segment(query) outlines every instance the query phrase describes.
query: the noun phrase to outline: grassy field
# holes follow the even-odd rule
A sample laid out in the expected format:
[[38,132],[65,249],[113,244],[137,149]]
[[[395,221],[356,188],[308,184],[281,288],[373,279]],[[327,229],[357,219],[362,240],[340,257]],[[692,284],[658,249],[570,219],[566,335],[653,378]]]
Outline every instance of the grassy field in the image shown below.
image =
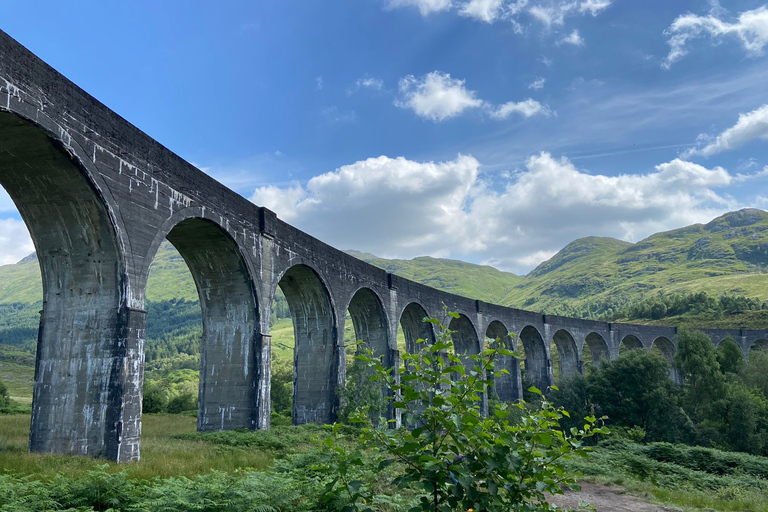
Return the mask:
[[[137,479],[177,477],[181,476],[190,477],[216,470],[231,472],[239,468],[265,469],[271,465],[274,455],[257,449],[240,449],[218,444],[207,443],[201,440],[177,439],[173,435],[196,433],[196,417],[189,415],[142,415],[141,462],[121,466],[110,464],[111,471],[125,470],[129,478]],[[18,473],[44,479],[59,474],[75,477],[104,464],[103,460],[92,459],[87,457],[73,456],[31,454],[27,452],[30,415],[9,415],[0,415],[0,474],[7,472]],[[277,427],[276,433],[286,427]]]
[[[140,462],[120,465],[78,456],[29,454],[27,450],[29,415],[0,415],[0,475],[14,475],[31,480],[59,481],[62,477],[72,482],[87,481],[90,472],[123,473],[129,481],[150,481],[159,486],[162,479],[185,477],[193,479],[219,471],[234,475],[274,468],[277,463],[281,468],[269,478],[278,478],[287,465],[307,472],[321,449],[311,438],[325,436],[323,428],[316,425],[297,427],[274,427],[271,431],[195,434],[195,418],[188,415],[143,415],[142,457]],[[768,511],[768,458],[660,443],[641,445],[619,440],[598,445],[588,459],[567,461],[567,470],[572,473],[582,473],[585,480],[619,486],[650,501],[688,511]],[[375,510],[400,510],[387,506]],[[0,491],[0,509],[4,498]]]

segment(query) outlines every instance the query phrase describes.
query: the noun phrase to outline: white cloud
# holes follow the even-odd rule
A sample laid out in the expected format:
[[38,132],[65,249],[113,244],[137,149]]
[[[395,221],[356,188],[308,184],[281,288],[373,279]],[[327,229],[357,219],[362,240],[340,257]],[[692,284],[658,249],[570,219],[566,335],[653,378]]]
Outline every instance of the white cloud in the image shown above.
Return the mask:
[[462,5],[459,11],[460,15],[473,18],[488,23],[493,23],[502,14],[503,0],[470,0]]
[[611,4],[613,0],[584,0],[579,5],[579,13],[588,13],[593,16],[597,16],[600,12],[608,8]]
[[698,138],[706,143],[702,148],[692,148],[685,153],[685,156],[691,156],[695,155],[710,156],[727,150],[731,150],[739,147],[753,140],[758,139],[768,140],[768,103],[746,114],[740,114],[737,123],[714,138],[702,134]]
[[521,34],[525,31],[523,22],[519,19],[523,16],[531,17],[549,29],[554,25],[563,26],[568,17],[589,15],[596,16],[610,6],[613,0],[459,0],[455,2],[451,0],[388,0],[387,7],[391,9],[408,7],[417,8],[424,17],[437,12],[449,11],[455,8],[459,15],[490,24],[500,20],[504,20],[510,23],[516,33]]
[[537,114],[550,115],[551,111],[547,106],[530,99],[519,102],[511,101],[497,106],[476,97],[476,92],[466,88],[464,80],[454,79],[447,73],[434,71],[418,79],[411,74],[400,80],[399,85],[400,97],[394,101],[397,107],[413,110],[419,116],[436,122],[440,122],[459,115],[469,109],[484,107],[484,111],[488,112],[490,116],[496,119],[505,119],[514,113],[519,113],[526,117],[530,117]]
[[584,46],[585,43],[583,38],[580,35],[578,30],[573,30],[569,35],[559,40],[557,44],[568,44],[576,46]]
[[482,106],[483,102],[475,97],[476,92],[466,89],[464,80],[452,79],[449,74],[434,71],[419,79],[411,75],[400,80],[399,87],[401,98],[395,102],[398,107],[411,109],[419,116],[438,122],[459,115],[467,109],[476,108]]
[[417,7],[423,17],[433,13],[447,10],[451,8],[452,4],[451,0],[390,0],[387,6],[391,9],[406,7]]
[[548,116],[552,114],[549,108],[530,98],[523,101],[517,102],[511,101],[501,105],[491,110],[490,115],[496,119],[505,119],[516,113],[528,118],[538,114]]
[[25,224],[21,221],[13,218],[8,218],[4,219],[0,219],[0,265],[16,263],[24,257],[32,253],[35,249]]
[[361,78],[356,81],[357,88],[369,88],[379,90],[381,90],[383,86],[383,82],[381,79],[366,77],[365,78]]
[[479,261],[517,272],[526,272],[576,238],[589,235],[608,236],[634,241],[659,231],[710,220],[714,216],[740,206],[726,195],[720,195],[715,191],[732,183],[736,178],[720,167],[710,168],[678,159],[658,165],[645,174],[610,176],[589,173],[577,168],[566,158],[558,159],[543,151],[528,158],[525,171],[512,174],[502,189],[493,191],[481,178],[479,162],[472,157],[459,155],[454,161],[420,163],[401,158],[379,157],[357,162],[311,179],[306,186],[264,187],[257,189],[252,198],[258,204],[270,206],[284,219],[337,247],[363,250],[386,257],[409,258],[426,254]]
[[323,88],[323,77],[321,76],[317,76],[316,79],[316,86],[317,90],[322,90]]
[[530,89],[539,90],[543,88],[546,82],[546,78],[540,77],[538,77],[532,82],[528,85],[529,90]]
[[768,42],[768,6],[763,6],[754,10],[742,12],[734,22],[730,23],[716,16],[720,13],[716,10],[706,16],[700,16],[689,13],[678,17],[665,32],[668,37],[667,43],[670,47],[670,52],[662,63],[662,67],[669,69],[673,63],[681,59],[689,53],[688,46],[690,41],[704,35],[708,35],[717,41],[727,36],[734,37],[738,39],[749,56],[760,56]]
[[589,14],[596,16],[611,5],[612,0],[594,0],[574,1],[570,0],[568,1],[546,2],[540,2],[529,7],[528,13],[548,28],[554,25],[563,26],[567,17],[576,14]]

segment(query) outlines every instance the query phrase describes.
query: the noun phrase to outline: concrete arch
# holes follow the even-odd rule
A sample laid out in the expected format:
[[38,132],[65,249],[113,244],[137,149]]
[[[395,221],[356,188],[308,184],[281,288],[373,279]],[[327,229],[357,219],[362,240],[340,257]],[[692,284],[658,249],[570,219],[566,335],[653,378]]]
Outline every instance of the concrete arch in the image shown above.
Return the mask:
[[626,350],[632,350],[645,348],[642,342],[636,335],[628,334],[622,338],[619,347],[619,354]]
[[530,384],[545,392],[552,383],[550,366],[546,348],[543,338],[539,332],[535,327],[528,325],[523,328],[519,335],[519,339],[524,348],[525,354],[525,380]]
[[457,319],[452,317],[448,327],[452,332],[452,337],[454,348],[454,352],[463,362],[463,363],[468,374],[473,368],[475,363],[468,359],[468,356],[480,354],[480,341],[474,326],[466,315],[460,314]]
[[553,342],[557,350],[559,358],[558,378],[563,379],[581,371],[581,362],[579,358],[578,351],[574,338],[568,331],[561,329],[553,335]]
[[265,383],[268,379],[270,350],[268,343],[264,344],[260,333],[259,310],[255,284],[245,259],[235,239],[219,224],[211,220],[198,217],[187,217],[171,228],[165,237],[178,251],[186,263],[195,282],[201,307],[203,328],[201,344],[201,360],[198,407],[198,431],[227,430],[238,428],[269,428],[269,397]]
[[119,460],[138,459],[142,350],[135,328],[143,328],[143,312],[127,308],[124,253],[111,209],[92,175],[75,155],[75,148],[64,144],[43,128],[10,113],[0,113],[0,182],[17,206],[35,245],[43,281],[43,306],[39,331],[29,449],[40,452],[75,453]]
[[658,348],[658,349],[669,364],[674,364],[675,355],[676,351],[676,347],[673,342],[666,337],[660,336],[653,341],[651,349]]
[[334,310],[328,288],[315,270],[304,264],[298,264],[289,268],[282,276],[278,284],[287,300],[293,324],[295,341],[294,362],[293,423],[298,425],[311,422],[330,423],[335,419],[336,397],[335,392],[340,380],[340,363],[344,355],[340,348]]
[[607,341],[599,334],[595,332],[590,332],[585,338],[585,343],[589,350],[591,355],[591,359],[590,363],[594,365],[598,365],[602,359],[610,360],[610,352]]
[[372,289],[364,287],[357,290],[350,300],[347,308],[351,317],[357,340],[361,340],[379,356],[383,356],[383,363],[385,367],[390,367],[393,363],[392,345],[390,339],[390,332],[389,321],[380,298]]
[[[511,356],[502,355],[496,362],[495,367],[495,372],[502,372],[499,376],[494,376],[494,391],[499,400],[506,401],[514,401],[522,399],[522,389],[519,360]],[[506,326],[498,320],[493,320],[488,326],[486,330],[486,338],[502,340],[506,349],[515,351],[517,347],[514,339],[509,336],[509,332]]]
[[651,350],[657,349],[668,363],[668,370],[670,378],[673,382],[682,383],[682,379],[678,371],[675,361],[676,345],[668,338],[663,336],[659,336],[652,342]]
[[423,321],[428,316],[424,307],[419,302],[410,302],[404,307],[400,316],[400,322],[405,338],[407,352],[413,354],[420,348],[417,345],[417,340],[421,339],[430,344],[435,343],[435,334],[431,324]]
[[[141,294],[137,299],[143,302],[145,289],[151,265],[161,244],[166,240],[175,227],[188,220],[192,219],[209,222],[217,226],[221,233],[227,236],[237,249],[249,275],[254,276],[259,275],[254,265],[252,248],[242,245],[246,242],[242,233],[236,233],[227,222],[220,222],[222,218],[204,207],[191,206],[176,210],[158,229],[150,244],[143,261],[143,267],[137,272],[138,278],[135,286]],[[260,287],[254,282],[253,290],[258,304],[263,306]],[[267,333],[269,329],[262,329],[262,333]],[[268,324],[270,319],[266,318],[264,323]]]
[[759,338],[761,339],[757,339],[750,345],[748,349],[749,351],[758,350],[768,351],[768,339]]

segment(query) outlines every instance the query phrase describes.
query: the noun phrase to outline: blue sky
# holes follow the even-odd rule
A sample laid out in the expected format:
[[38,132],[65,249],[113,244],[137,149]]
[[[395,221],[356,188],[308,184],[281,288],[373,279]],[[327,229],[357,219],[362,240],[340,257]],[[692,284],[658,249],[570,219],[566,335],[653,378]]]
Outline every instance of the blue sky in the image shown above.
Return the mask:
[[[4,0],[1,28],[80,86],[167,147],[254,202],[274,209],[280,217],[335,246],[372,252],[380,256],[409,258],[425,254],[463,259],[523,274],[577,237],[597,235],[636,241],[658,231],[705,221],[734,208],[768,206],[768,3],[760,2],[580,0],[390,0],[221,2],[217,5],[190,1],[75,2]],[[0,196],[0,264],[18,260],[33,249],[10,199]]]

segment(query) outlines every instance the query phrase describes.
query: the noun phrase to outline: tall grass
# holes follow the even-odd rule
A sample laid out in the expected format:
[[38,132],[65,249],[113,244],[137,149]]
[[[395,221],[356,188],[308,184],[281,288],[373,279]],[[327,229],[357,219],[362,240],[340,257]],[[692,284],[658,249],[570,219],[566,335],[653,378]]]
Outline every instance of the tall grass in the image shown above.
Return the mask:
[[[178,434],[193,434],[196,429],[196,420],[193,416],[177,415],[143,415],[141,461],[119,466],[109,462],[109,472],[125,471],[129,479],[165,478],[182,476],[187,477],[208,473],[213,470],[232,472],[241,468],[264,470],[272,464],[273,454],[257,448],[242,449],[236,447],[204,442],[200,439],[171,437]],[[105,464],[105,461],[75,456],[27,453],[30,415],[0,415],[0,473],[7,472],[29,475],[36,479],[49,479],[60,473],[76,477]]]

